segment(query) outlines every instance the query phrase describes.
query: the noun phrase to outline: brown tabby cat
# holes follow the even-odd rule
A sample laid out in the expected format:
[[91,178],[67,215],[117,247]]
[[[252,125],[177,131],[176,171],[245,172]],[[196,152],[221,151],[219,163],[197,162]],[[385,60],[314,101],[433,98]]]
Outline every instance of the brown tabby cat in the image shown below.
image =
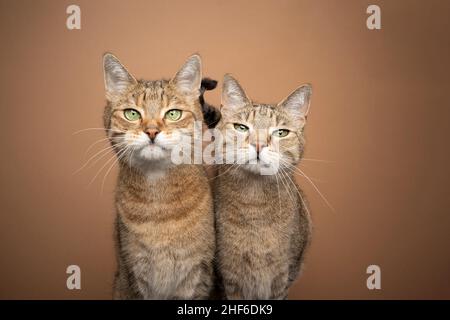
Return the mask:
[[[222,118],[217,127],[222,133],[228,153],[230,144],[238,140],[243,142],[236,148],[231,148],[237,157],[237,163],[230,165],[221,165],[214,186],[217,238],[217,251],[218,271],[222,280],[225,297],[229,299],[287,299],[288,289],[299,273],[305,249],[309,243],[311,230],[310,216],[304,201],[303,195],[294,182],[293,168],[301,159],[304,146],[303,130],[310,103],[311,85],[304,85],[293,91],[287,98],[277,105],[252,103],[236,80],[227,74],[224,79],[222,97]],[[262,169],[274,169],[270,175]]]
[[207,299],[213,284],[213,272],[212,261],[214,257],[215,243],[212,195],[207,177],[202,165],[174,165],[171,161],[171,151],[184,136],[192,137],[195,120],[203,120],[202,111],[199,101],[202,74],[200,57],[196,54],[190,57],[172,80],[147,81],[135,79],[112,54],[104,54],[104,70],[107,104],[104,113],[104,124],[119,161],[119,177],[115,195],[117,214],[116,224],[118,263],[118,271],[115,278],[114,299]]

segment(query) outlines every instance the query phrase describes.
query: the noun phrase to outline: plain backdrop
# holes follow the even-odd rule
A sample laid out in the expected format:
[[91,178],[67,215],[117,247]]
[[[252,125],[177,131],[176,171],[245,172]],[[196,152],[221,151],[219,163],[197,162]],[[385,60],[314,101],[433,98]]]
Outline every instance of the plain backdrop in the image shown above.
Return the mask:
[[[102,53],[109,51],[117,55],[136,77],[150,79],[172,76],[191,53],[198,52],[203,58],[204,74],[221,81],[224,73],[232,72],[255,101],[277,103],[301,83],[310,82],[313,86],[312,106],[306,129],[307,143],[306,159],[298,166],[315,184],[334,209],[329,208],[313,186],[298,173],[297,178],[310,202],[314,225],[313,242],[307,254],[304,272],[291,290],[291,299],[373,299],[450,298],[449,168],[450,70],[450,1],[285,0],[277,1],[10,1],[0,0],[0,7],[0,79],[1,174],[0,191],[0,298],[110,299],[115,264],[113,234],[113,194],[117,171],[114,166],[106,177],[111,153],[73,175],[89,158],[107,146],[106,141],[100,141],[88,150],[91,144],[105,137],[103,130],[76,131],[88,128],[101,128],[105,102],[101,61]],[[66,289],[66,267],[72,263],[81,267],[81,290]],[[381,7],[382,30],[368,30],[366,9],[370,3]],[[66,9],[72,3],[81,7],[81,30],[68,30]],[[368,290],[366,268],[374,264],[381,267],[381,290]],[[207,100],[216,105],[220,104],[220,89],[207,93]]]

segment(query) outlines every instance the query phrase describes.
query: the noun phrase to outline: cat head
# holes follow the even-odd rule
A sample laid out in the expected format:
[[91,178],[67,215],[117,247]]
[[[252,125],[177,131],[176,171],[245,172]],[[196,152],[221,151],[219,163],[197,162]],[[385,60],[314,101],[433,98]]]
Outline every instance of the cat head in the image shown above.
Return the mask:
[[[221,109],[222,119],[218,126],[222,133],[225,154],[232,152],[237,163],[241,164],[243,169],[254,173],[271,175],[277,173],[279,168],[295,166],[301,159],[304,147],[303,131],[309,110],[312,88],[310,84],[303,85],[294,90],[278,104],[258,104],[251,101],[236,79],[229,75],[225,75],[223,83]],[[224,158],[225,163],[229,162]]]
[[162,163],[170,163],[171,153],[174,147],[181,142],[183,138],[192,138],[195,122],[203,120],[202,111],[199,101],[202,80],[201,59],[199,55],[191,55],[171,80],[160,80],[154,81],[136,80],[113,54],[108,53],[103,56],[104,78],[107,102],[104,114],[104,124],[108,136],[118,155],[119,161],[134,166],[141,167],[147,165],[155,165],[155,162]]

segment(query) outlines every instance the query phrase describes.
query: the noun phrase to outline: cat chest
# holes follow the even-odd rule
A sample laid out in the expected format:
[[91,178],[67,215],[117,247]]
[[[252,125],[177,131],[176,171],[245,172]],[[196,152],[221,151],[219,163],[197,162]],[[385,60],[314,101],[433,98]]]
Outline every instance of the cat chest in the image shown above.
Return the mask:
[[136,280],[136,284],[142,296],[146,299],[170,299],[177,290],[177,289],[188,276],[190,272],[195,266],[195,262],[191,259],[187,259],[187,253],[183,250],[174,250],[169,248],[157,247],[149,247],[143,248],[141,247],[139,251],[135,251],[133,259],[135,262],[131,265],[131,270]]

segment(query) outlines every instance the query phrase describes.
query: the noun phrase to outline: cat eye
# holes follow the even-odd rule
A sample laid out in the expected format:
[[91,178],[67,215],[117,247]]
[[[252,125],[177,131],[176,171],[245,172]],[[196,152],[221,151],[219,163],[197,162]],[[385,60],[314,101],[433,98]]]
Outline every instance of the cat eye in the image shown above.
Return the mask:
[[248,127],[242,124],[236,123],[235,122],[234,127],[235,129],[240,132],[244,132],[243,133],[248,131],[249,129]]
[[140,113],[137,110],[133,109],[125,109],[124,112],[124,116],[127,120],[131,121],[135,121],[140,119],[141,117]]
[[286,137],[289,133],[290,131],[286,129],[277,129],[279,130],[275,130],[272,134],[272,136],[280,138],[282,137]]
[[182,111],[178,109],[174,109],[167,111],[165,114],[165,119],[171,120],[172,121],[176,121],[180,119],[182,115]]

